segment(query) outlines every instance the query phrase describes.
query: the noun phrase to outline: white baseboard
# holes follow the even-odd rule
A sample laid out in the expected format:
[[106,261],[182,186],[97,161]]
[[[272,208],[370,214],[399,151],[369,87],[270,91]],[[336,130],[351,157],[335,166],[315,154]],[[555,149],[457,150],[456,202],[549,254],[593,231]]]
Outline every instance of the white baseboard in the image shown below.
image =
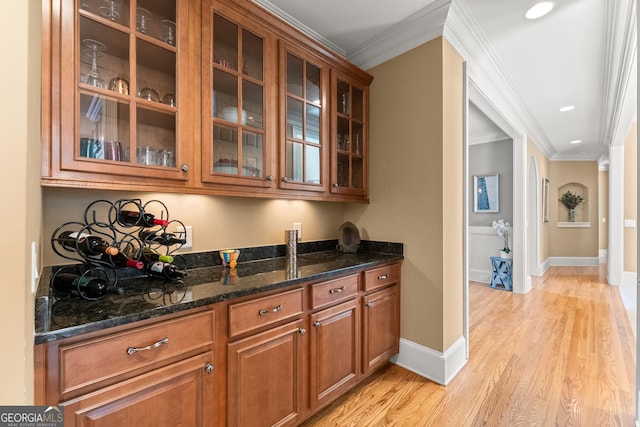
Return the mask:
[[606,261],[608,257],[608,250],[606,249],[599,249],[599,257],[601,261],[604,260]]
[[467,361],[466,352],[466,341],[464,337],[461,337],[443,353],[401,338],[400,341],[400,353],[392,358],[392,362],[415,373],[442,385],[447,385],[465,365]]
[[469,272],[469,280],[472,281],[489,284],[491,283],[491,279],[492,271],[490,270],[483,270],[471,269]]
[[622,286],[636,286],[637,282],[637,272],[630,272],[624,271],[623,274],[623,281]]
[[548,259],[550,266],[599,266],[599,257],[549,257]]

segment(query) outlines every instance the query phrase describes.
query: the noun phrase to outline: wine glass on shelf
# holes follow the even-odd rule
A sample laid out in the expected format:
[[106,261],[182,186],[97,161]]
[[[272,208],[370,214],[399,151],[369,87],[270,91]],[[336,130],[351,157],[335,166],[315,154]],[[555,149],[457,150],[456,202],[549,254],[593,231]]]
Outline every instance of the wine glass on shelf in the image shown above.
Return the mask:
[[152,17],[152,13],[145,9],[140,7],[136,8],[136,30],[141,33],[146,34],[149,28],[150,22]]
[[98,71],[97,60],[99,56],[102,56],[104,51],[106,51],[106,45],[98,40],[92,39],[84,39],[82,42],[89,54],[91,59],[91,70],[85,77],[83,82],[91,86],[101,88],[105,88],[105,82]]
[[100,7],[100,13],[106,18],[110,20],[115,22],[119,20],[120,13],[120,9],[122,5],[122,0],[104,0],[105,5]]
[[162,20],[161,23],[162,31],[159,36],[164,42],[172,46],[175,46],[176,26],[175,22],[168,20]]

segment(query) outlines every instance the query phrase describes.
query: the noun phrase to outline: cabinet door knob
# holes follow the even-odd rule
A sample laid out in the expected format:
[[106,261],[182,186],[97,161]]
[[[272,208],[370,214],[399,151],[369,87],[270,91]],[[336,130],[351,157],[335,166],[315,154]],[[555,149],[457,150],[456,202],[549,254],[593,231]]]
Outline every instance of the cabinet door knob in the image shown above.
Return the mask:
[[268,175],[266,178],[267,181],[273,181],[273,175]]
[[365,303],[365,305],[368,309],[369,308],[373,306],[373,303],[369,301]]
[[302,335],[306,334],[306,329],[304,328],[300,328],[298,332]]
[[281,178],[282,182],[286,182],[284,183],[288,182],[288,178],[286,176]]
[[207,374],[211,374],[213,372],[214,368],[214,366],[212,364],[208,363],[206,365],[205,363],[204,369]]
[[321,325],[319,321],[316,321],[313,323],[314,327],[319,327]]
[[189,170],[189,166],[187,164],[183,164],[181,167],[181,169],[183,172],[187,172]]
[[335,183],[334,182],[333,187],[338,188],[339,186],[339,184]]

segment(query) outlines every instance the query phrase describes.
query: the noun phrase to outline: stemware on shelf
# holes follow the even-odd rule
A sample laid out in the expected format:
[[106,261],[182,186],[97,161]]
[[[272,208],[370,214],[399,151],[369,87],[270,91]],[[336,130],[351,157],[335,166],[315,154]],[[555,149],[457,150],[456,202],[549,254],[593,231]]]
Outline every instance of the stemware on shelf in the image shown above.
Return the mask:
[[91,56],[91,69],[89,73],[85,76],[84,81],[88,85],[100,88],[105,88],[105,81],[101,76],[98,70],[97,62],[97,58],[102,55],[105,50],[106,52],[106,45],[98,40],[92,39],[84,39],[82,42],[83,44],[88,50]]
[[151,18],[152,20],[152,13],[145,9],[140,7],[136,8],[136,30],[141,33],[146,34],[149,29]]
[[160,39],[171,46],[175,46],[176,28],[176,23],[170,20],[162,20],[161,23],[162,30],[159,35]]
[[120,9],[122,5],[122,0],[104,0],[105,5],[99,8],[101,15],[110,20],[115,22],[119,21],[120,13]]

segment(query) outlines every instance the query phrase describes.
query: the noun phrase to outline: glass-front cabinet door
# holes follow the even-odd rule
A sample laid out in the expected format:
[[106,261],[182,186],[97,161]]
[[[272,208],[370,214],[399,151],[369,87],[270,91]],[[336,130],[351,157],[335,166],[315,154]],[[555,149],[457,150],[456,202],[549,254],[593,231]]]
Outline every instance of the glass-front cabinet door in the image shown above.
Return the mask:
[[[181,180],[186,180],[188,167],[181,145],[186,136],[179,131],[179,120],[187,117],[186,81],[188,66],[186,58],[181,58],[182,52],[187,50],[188,38],[183,36],[186,27],[187,13],[185,0],[75,0],[65,0],[64,4],[77,7],[64,8],[62,18],[68,13],[76,26],[61,26],[61,45],[62,59],[60,67],[61,94],[60,98],[61,146],[61,168],[66,169]],[[67,65],[64,59],[73,59]]]
[[280,110],[281,115],[280,184],[281,188],[298,189],[309,191],[325,192],[328,162],[326,156],[328,144],[328,125],[326,117],[326,98],[325,87],[328,83],[328,76],[326,68],[320,60],[283,42],[281,46],[280,70],[282,70],[280,83],[282,104]]
[[203,103],[202,107],[203,136],[202,181],[207,182],[246,185],[269,188],[273,179],[268,151],[266,130],[269,126],[265,116],[267,97],[265,66],[266,36],[255,30],[241,24],[241,18],[232,11],[225,13],[212,9],[209,3],[205,1],[203,33]]
[[361,196],[366,196],[368,189],[368,163],[367,159],[368,147],[368,110],[368,87],[352,82],[346,77],[333,70],[332,87],[333,100],[332,147],[332,178],[331,193]]

